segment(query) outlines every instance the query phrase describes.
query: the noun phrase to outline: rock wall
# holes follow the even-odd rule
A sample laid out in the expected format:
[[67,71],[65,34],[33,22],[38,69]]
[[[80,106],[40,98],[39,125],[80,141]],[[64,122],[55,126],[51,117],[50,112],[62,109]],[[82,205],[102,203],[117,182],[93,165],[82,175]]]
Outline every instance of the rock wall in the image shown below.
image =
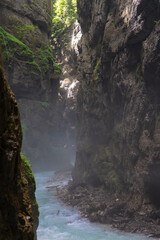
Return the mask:
[[[11,90],[8,83],[2,62],[2,54],[0,48],[0,167],[0,193],[1,191],[0,200],[0,238],[3,239],[8,240],[12,239],[17,240],[36,240],[36,230],[38,222],[38,210],[36,202],[34,192],[36,187],[30,187],[35,185],[34,179],[31,180],[30,175],[30,168],[26,172],[25,162],[21,160],[20,154],[22,138],[22,134],[20,122],[20,118],[16,100],[14,95]],[[30,194],[32,195],[32,199],[30,198]]]
[[52,9],[52,1],[44,0],[39,1],[35,0],[33,1],[29,0],[19,1],[6,0],[0,2],[0,9],[1,13],[0,20],[0,38],[2,42],[3,55],[5,67],[9,82],[17,98],[22,120],[23,138],[23,150],[31,160],[34,168],[39,163],[39,171],[40,169],[40,165],[46,166],[46,160],[48,157],[51,163],[52,159],[52,150],[53,142],[51,138],[55,130],[58,126],[55,127],[55,105],[57,98],[57,94],[59,86],[59,77],[60,69],[55,63],[55,61],[52,50],[50,46],[49,39],[51,33]]
[[78,53],[77,44],[81,37],[81,32],[80,27],[77,21],[68,26],[60,36],[58,40],[58,44],[55,44],[55,51],[60,65],[62,70],[61,73],[60,78],[59,101],[59,108],[61,112],[63,118],[62,118],[61,122],[63,122],[64,128],[64,133],[63,140],[65,151],[66,165],[74,164],[75,160],[76,142],[76,113],[77,105],[76,107],[77,100],[77,96],[79,85],[77,78],[77,59]]
[[141,0],[137,1],[131,0],[125,1],[95,0],[91,1],[83,0],[78,0],[78,17],[82,30],[83,36],[79,48],[80,55],[79,60],[79,72],[80,88],[78,96],[77,122],[77,155],[75,167],[73,171],[73,181],[75,185],[82,184],[89,184],[93,186],[104,186],[107,192],[115,197],[115,203],[117,198],[124,201],[124,209],[128,209],[133,212],[142,210],[145,212],[154,207],[160,207],[160,179],[159,175],[160,169],[160,101],[159,93],[160,87],[160,66],[159,68],[160,44],[160,4],[158,0]]
[[[29,47],[28,52],[21,51],[16,54],[14,51],[14,47],[10,46],[10,50],[6,43],[6,46],[2,43],[2,47],[6,47],[6,50],[8,49],[11,56],[10,59],[5,58],[5,62],[9,62],[6,70],[8,75],[11,86],[18,98],[26,98],[38,100],[46,99],[47,91],[52,91],[52,87],[50,90],[47,85],[51,85],[51,83],[53,76],[54,70],[52,65],[50,64],[42,66],[40,61],[43,61],[38,54],[41,50],[44,51],[49,45],[49,37],[51,26],[51,1],[32,1],[26,0],[22,2],[18,0],[14,2],[6,0],[0,3],[1,14],[0,19],[0,24],[5,30],[13,35]],[[36,69],[36,65],[34,65],[34,60],[36,63],[36,58],[38,59],[37,63],[38,63],[41,69]],[[29,50],[32,51],[35,58],[33,56],[29,56]],[[47,76],[43,77],[44,72]],[[14,57],[14,63],[11,62]],[[48,69],[42,69],[48,66]]]

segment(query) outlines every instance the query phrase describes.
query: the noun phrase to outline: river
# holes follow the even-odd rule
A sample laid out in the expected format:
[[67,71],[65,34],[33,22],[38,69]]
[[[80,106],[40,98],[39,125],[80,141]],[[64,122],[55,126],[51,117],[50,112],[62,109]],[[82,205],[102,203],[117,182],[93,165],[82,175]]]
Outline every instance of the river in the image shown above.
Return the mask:
[[[53,176],[53,172],[43,172],[35,174],[36,182],[37,186],[36,195],[39,206],[40,214],[40,221],[38,230],[37,234],[38,236],[38,240],[123,240],[147,240],[148,238],[140,235],[132,234],[128,234],[117,231],[110,230],[110,226],[93,223],[91,223],[86,219],[81,217],[77,211],[70,207],[66,206],[56,198],[56,190],[52,191],[47,188],[55,185],[50,181]],[[65,182],[60,182],[59,185],[65,184]]]

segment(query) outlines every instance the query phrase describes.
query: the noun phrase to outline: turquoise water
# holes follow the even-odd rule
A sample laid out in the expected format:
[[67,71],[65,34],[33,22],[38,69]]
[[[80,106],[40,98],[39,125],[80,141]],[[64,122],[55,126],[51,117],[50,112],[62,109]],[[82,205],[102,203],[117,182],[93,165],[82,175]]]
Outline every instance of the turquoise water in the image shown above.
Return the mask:
[[[55,191],[49,191],[48,186],[48,182],[53,176],[53,172],[42,172],[44,173],[39,173],[34,176],[36,177],[37,189],[36,194],[40,212],[40,221],[37,236],[38,234],[38,240],[123,240],[144,240],[149,239],[142,236],[117,232],[110,231],[108,226],[106,225],[97,224],[88,222],[86,219],[82,218],[78,212],[72,208],[66,206],[58,200],[55,195]],[[62,182],[59,184],[63,184]]]

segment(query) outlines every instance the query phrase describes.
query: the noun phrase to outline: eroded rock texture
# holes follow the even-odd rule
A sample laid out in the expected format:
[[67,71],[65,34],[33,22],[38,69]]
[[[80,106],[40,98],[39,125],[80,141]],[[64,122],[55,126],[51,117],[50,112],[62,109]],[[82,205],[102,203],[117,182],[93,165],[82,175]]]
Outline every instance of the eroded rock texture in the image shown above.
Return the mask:
[[[8,83],[2,62],[1,49],[0,52],[0,194],[0,239],[9,240],[36,240],[36,231],[38,220],[38,211],[34,195],[35,187],[32,187],[35,185],[34,180],[30,181],[31,179],[29,175],[30,171],[26,172],[25,166],[20,157],[20,153],[22,138],[22,134],[20,122],[20,118],[16,100],[14,95],[11,90]],[[31,200],[30,195],[33,195]],[[35,214],[33,216],[33,209]]]
[[[36,51],[43,51],[49,44],[49,37],[51,25],[51,21],[50,17],[51,13],[51,1],[47,1],[43,0],[39,1],[30,1],[26,0],[22,2],[18,0],[14,1],[6,0],[0,3],[1,14],[0,19],[0,25],[8,32],[12,34],[21,41],[26,44],[33,53],[38,57],[38,52],[36,55]],[[53,71],[53,66],[49,65],[47,70],[46,68],[46,76],[44,77],[42,72],[38,71],[31,63],[36,60],[30,59],[29,52],[20,52],[17,45],[17,51],[11,58],[10,65],[5,67],[7,68],[7,72],[11,86],[18,98],[24,98],[38,100],[43,96],[45,99],[45,95],[49,89],[47,88],[51,81],[52,75],[51,77],[52,72],[49,73],[49,71]],[[11,49],[10,54],[15,51],[11,45],[10,47]],[[9,50],[9,45],[5,47]],[[14,58],[14,63],[12,63],[12,58]],[[9,59],[5,59],[6,61]]]
[[115,196],[115,203],[118,205],[119,200],[123,200],[124,205],[124,209],[128,209],[133,212],[143,210],[144,212],[151,211],[154,207],[160,208],[160,114],[160,41],[160,4],[158,0],[142,0],[136,1],[132,0],[124,1],[95,0],[91,1],[83,0],[78,0],[78,18],[82,28],[83,35],[81,43],[79,45],[80,57],[79,61],[80,88],[78,100],[78,123],[77,144],[78,146],[76,164],[73,173],[73,180],[75,184],[79,184],[83,183],[95,186],[104,186],[107,192]]
[[50,0],[33,1],[27,0],[22,1],[18,0],[14,1],[10,0],[0,1],[0,26],[8,33],[12,34],[16,39],[5,33],[0,28],[0,38],[2,41],[2,45],[6,72],[12,89],[16,95],[21,114],[23,133],[23,150],[34,164],[42,162],[48,158],[51,162],[52,149],[53,141],[52,136],[54,134],[55,105],[59,85],[57,72],[55,70],[53,53],[50,47],[49,40],[51,29],[52,1]]

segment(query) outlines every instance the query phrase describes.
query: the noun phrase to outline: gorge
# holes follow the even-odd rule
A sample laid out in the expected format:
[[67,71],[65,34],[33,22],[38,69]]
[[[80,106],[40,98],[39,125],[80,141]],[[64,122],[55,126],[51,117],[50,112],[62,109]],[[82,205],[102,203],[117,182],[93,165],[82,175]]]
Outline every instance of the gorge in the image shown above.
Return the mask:
[[[160,0],[93,0],[89,1],[85,0],[71,0],[14,0],[2,0],[0,4],[0,39],[2,47],[3,64],[1,59],[0,66],[1,87],[0,92],[0,127],[1,131],[0,140],[1,187],[0,208],[0,239],[5,240],[36,240],[36,230],[38,226],[38,209],[34,194],[35,188],[34,179],[25,155],[29,158],[36,176],[41,176],[42,172],[70,167],[75,162],[72,171],[72,178],[67,186],[61,189],[58,195],[66,204],[78,207],[82,214],[94,222],[100,222],[104,224],[110,224],[121,230],[136,233],[142,233],[152,237],[160,238],[160,99],[159,95],[160,85],[160,69],[159,65],[160,51]],[[7,82],[7,77],[12,90],[16,96],[18,107],[15,98]],[[21,116],[22,126],[21,130],[18,108]],[[23,144],[21,156],[22,129],[23,131]],[[103,239],[114,239],[115,236],[108,238]],[[73,84],[76,88],[72,89]]]

